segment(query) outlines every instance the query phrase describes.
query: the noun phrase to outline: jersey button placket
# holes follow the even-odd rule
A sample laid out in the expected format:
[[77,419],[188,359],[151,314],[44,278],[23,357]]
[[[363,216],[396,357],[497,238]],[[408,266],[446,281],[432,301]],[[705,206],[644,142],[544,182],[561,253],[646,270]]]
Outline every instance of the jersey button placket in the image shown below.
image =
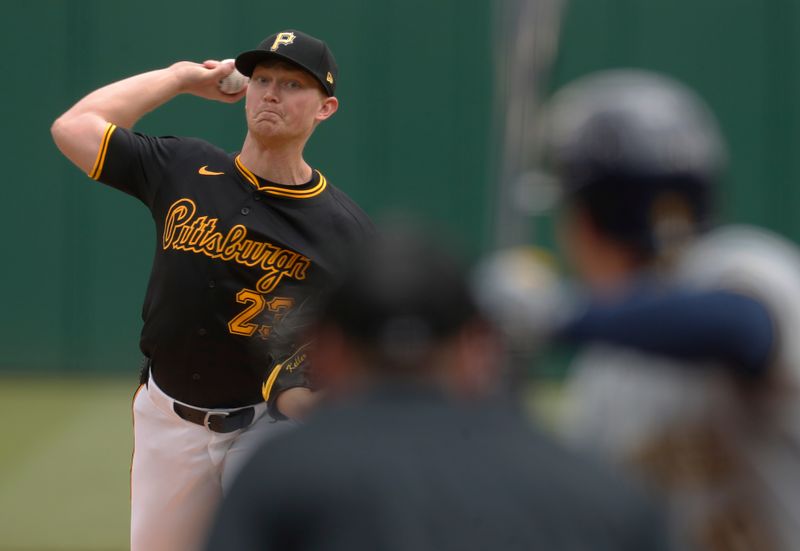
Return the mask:
[[250,212],[250,208],[246,206],[244,207],[242,207],[241,211],[240,211],[242,215],[248,215]]

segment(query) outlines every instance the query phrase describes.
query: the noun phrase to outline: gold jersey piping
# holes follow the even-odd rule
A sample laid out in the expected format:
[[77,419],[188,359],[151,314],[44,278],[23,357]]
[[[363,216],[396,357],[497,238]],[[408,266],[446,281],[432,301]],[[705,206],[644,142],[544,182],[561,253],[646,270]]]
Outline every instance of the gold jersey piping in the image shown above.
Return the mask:
[[117,127],[112,123],[108,123],[103,135],[96,159],[92,170],[88,176],[94,180],[98,180],[102,172],[111,136]]
[[237,155],[235,159],[235,166],[248,182],[260,191],[273,195],[290,198],[301,199],[306,199],[314,197],[323,192],[327,186],[327,180],[319,171],[315,170],[319,177],[319,181],[317,185],[309,189],[294,190],[283,187],[267,186],[260,184],[258,178],[241,163],[240,156]]

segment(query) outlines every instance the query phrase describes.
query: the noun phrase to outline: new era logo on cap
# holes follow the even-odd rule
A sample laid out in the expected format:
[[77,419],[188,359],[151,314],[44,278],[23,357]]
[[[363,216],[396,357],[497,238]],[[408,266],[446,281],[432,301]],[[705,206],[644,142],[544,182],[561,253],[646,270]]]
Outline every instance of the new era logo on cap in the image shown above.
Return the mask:
[[236,59],[235,65],[238,71],[246,76],[250,77],[255,67],[261,62],[271,58],[282,59],[300,67],[314,76],[328,95],[333,97],[335,90],[338,67],[332,53],[325,42],[297,30],[286,30],[270,36],[263,40],[256,49],[241,53]]

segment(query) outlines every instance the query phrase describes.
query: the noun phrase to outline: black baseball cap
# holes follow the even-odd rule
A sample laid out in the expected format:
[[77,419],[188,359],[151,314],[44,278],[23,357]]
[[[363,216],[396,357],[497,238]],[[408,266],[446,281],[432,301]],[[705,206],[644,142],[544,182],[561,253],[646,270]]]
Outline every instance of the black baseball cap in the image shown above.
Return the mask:
[[422,338],[432,345],[454,334],[469,321],[479,316],[463,267],[445,248],[432,242],[430,236],[409,228],[393,228],[383,231],[381,235],[352,251],[342,278],[323,298],[319,314],[320,322],[340,328],[344,334],[365,346],[380,347],[386,344],[387,337],[393,340],[395,345],[405,346]]
[[266,59],[275,58],[287,61],[311,73],[320,83],[329,96],[334,96],[338,74],[338,67],[332,53],[325,42],[297,30],[286,30],[274,34],[264,39],[256,49],[244,52],[238,55],[235,60],[236,69],[245,76],[250,77],[258,64]]

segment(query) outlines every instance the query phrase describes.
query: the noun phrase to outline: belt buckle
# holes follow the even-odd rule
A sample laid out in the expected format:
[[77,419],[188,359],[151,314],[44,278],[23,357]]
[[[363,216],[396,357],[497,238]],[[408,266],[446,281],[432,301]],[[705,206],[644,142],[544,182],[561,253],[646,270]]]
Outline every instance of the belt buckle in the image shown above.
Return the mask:
[[204,417],[203,423],[206,428],[214,432],[222,432],[212,428],[211,423],[213,418],[216,417],[227,418],[230,414],[230,412],[207,411]]

